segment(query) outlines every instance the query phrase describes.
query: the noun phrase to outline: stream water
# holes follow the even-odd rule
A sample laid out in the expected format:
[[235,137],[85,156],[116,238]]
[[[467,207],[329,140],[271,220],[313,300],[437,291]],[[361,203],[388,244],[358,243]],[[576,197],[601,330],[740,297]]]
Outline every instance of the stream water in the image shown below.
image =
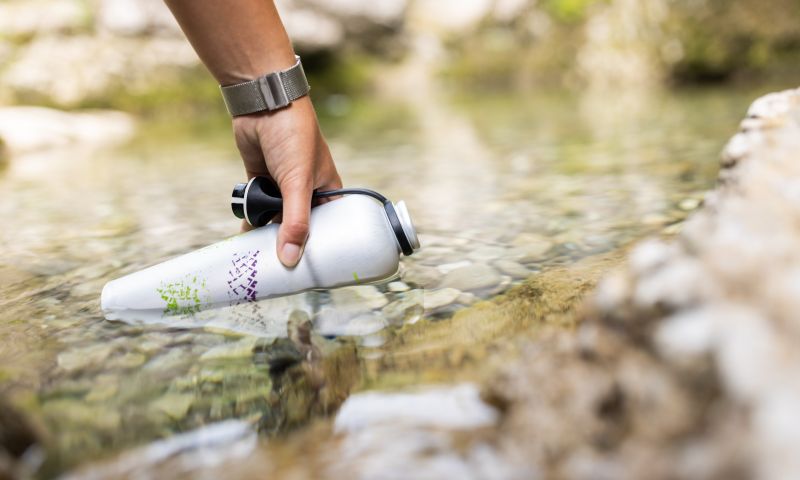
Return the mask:
[[[0,176],[0,392],[46,432],[47,455],[40,474],[51,477],[77,465],[206,424],[232,418],[249,420],[267,437],[302,427],[311,417],[329,415],[351,391],[422,383],[471,374],[452,361],[450,370],[431,372],[395,359],[396,347],[411,323],[418,334],[430,325],[481,299],[496,295],[528,276],[597,253],[610,251],[651,233],[676,231],[715,179],[717,153],[734,130],[755,93],[707,90],[648,96],[579,97],[559,92],[474,97],[466,93],[426,104],[332,97],[319,105],[324,127],[346,185],[371,187],[395,200],[405,199],[421,233],[422,251],[404,260],[400,280],[390,284],[309,293],[207,314],[189,325],[106,322],[99,310],[99,293],[105,281],[232,235],[239,227],[228,206],[231,186],[244,178],[224,118],[143,121],[141,134],[131,144],[111,151],[91,151],[77,147],[18,158]],[[510,340],[521,332],[503,332]]]

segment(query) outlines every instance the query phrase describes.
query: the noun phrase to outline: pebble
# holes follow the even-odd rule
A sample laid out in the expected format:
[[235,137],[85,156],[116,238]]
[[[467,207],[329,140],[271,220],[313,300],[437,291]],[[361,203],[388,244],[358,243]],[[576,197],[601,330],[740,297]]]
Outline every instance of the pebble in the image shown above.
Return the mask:
[[470,305],[478,301],[478,297],[471,293],[467,292],[463,292],[457,297],[457,302],[464,305]]
[[382,313],[390,323],[396,324],[411,323],[415,323],[423,313],[423,294],[415,295],[415,291],[389,304],[383,308]]
[[129,369],[138,367],[146,363],[147,357],[141,353],[129,352],[122,355],[111,358],[105,365],[108,368],[112,368]]
[[238,341],[225,343],[212,348],[200,356],[200,361],[227,359],[237,359],[248,358],[252,356],[258,339],[257,337],[246,337]]
[[536,244],[517,246],[509,250],[509,257],[513,258],[519,262],[524,264],[542,261],[545,257],[546,253],[552,249],[554,245],[553,243],[549,243],[545,244]]
[[435,288],[441,280],[442,276],[441,272],[435,267],[419,265],[411,265],[404,270],[401,274],[401,278],[405,283],[425,288]]
[[464,267],[472,265],[472,261],[464,260],[462,261],[453,262],[449,263],[441,264],[436,267],[441,273],[446,274],[454,270]]
[[72,350],[59,354],[57,360],[59,367],[68,372],[72,372],[84,369],[89,366],[97,366],[101,364],[106,360],[113,350],[112,346],[105,344],[96,344],[88,347]]
[[490,289],[501,283],[502,279],[500,275],[490,266],[483,264],[473,264],[473,265],[462,267],[449,272],[443,279],[441,283],[441,287],[449,287],[464,291],[470,291]]
[[436,290],[425,291],[423,305],[424,309],[427,311],[435,310],[442,307],[455,303],[459,298],[462,293],[460,290],[453,288],[444,288]]
[[163,413],[175,420],[179,420],[184,418],[188,412],[195,398],[193,394],[169,393],[163,394],[163,396],[151,403],[151,407],[155,410]]
[[387,286],[387,291],[395,293],[405,292],[411,289],[406,283],[399,281],[394,282],[390,282]]
[[486,262],[494,259],[506,257],[508,248],[492,245],[484,245],[467,252],[467,258],[480,262]]
[[338,433],[352,434],[379,425],[399,425],[405,428],[414,425],[450,429],[469,429],[482,427],[494,424],[499,418],[498,412],[480,399],[480,390],[475,384],[461,384],[454,386],[431,388],[417,392],[399,392],[395,393],[375,392],[368,392],[351,395],[342,406],[334,422],[334,430]]
[[387,321],[383,316],[372,312],[363,313],[356,316],[348,315],[333,309],[326,308],[320,312],[315,322],[315,327],[319,334],[323,335],[346,336],[362,336],[372,334],[380,331],[386,327]]
[[88,402],[103,402],[108,400],[116,395],[118,391],[118,385],[111,377],[106,380],[98,379],[98,383],[88,392],[84,398]]
[[679,202],[679,205],[678,205],[681,210],[688,211],[694,210],[698,208],[700,204],[700,199],[694,198],[687,198]]
[[493,266],[499,270],[503,274],[517,279],[526,278],[532,274],[530,270],[520,263],[512,260],[500,259],[493,262]]
[[330,292],[332,302],[335,307],[350,312],[363,312],[381,308],[389,302],[385,295],[378,290],[375,286],[369,285],[360,285],[335,289]]
[[114,432],[119,428],[121,421],[120,413],[112,409],[104,408],[97,404],[89,404],[77,399],[60,399],[45,402],[42,408],[46,416],[50,417],[53,421],[59,424],[66,424],[74,426],[78,426],[82,429],[89,429],[93,428],[110,432]]

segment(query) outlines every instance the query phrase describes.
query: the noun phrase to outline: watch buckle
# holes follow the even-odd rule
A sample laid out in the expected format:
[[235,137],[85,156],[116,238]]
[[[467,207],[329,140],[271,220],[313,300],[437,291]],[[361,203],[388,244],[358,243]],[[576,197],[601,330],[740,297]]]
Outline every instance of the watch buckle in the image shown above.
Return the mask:
[[273,72],[258,79],[259,89],[263,97],[269,111],[289,106],[290,102],[285,90],[284,84],[279,72]]

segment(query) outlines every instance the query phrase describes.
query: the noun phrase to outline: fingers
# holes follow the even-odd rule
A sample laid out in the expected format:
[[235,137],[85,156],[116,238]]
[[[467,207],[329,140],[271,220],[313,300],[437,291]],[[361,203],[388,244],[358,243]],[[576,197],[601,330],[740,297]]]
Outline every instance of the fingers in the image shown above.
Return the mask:
[[283,203],[282,220],[278,234],[277,251],[278,257],[282,264],[290,268],[295,266],[300,261],[309,230],[309,218],[311,205],[312,181],[310,174],[306,177],[294,177],[283,182],[280,187],[284,201]]

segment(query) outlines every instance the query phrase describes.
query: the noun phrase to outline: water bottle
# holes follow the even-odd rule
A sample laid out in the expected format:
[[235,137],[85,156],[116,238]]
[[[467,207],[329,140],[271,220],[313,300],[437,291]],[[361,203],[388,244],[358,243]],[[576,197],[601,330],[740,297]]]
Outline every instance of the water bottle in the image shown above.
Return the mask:
[[398,271],[400,254],[410,255],[420,246],[416,232],[404,202],[394,204],[376,192],[364,189],[345,189],[314,193],[314,197],[344,196],[313,208],[310,215],[309,235],[302,258],[294,268],[287,268],[279,262],[275,251],[279,224],[265,224],[281,210],[282,200],[271,181],[263,177],[256,177],[249,182],[235,186],[232,201],[233,213],[258,228],[112,281],[104,286],[101,296],[101,307],[107,319],[120,319],[128,311],[146,311],[161,315],[191,315],[212,306],[225,306],[288,295],[309,290],[379,282],[394,277]]

